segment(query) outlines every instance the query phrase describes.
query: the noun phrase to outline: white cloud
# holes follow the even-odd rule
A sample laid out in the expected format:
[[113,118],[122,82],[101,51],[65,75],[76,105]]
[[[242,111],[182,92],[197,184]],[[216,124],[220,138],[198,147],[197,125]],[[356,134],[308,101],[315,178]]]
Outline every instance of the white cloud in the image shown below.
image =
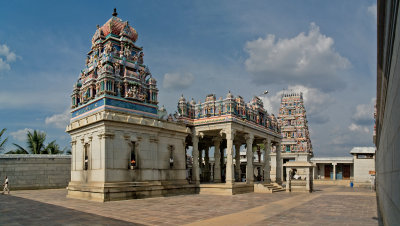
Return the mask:
[[356,106],[355,112],[352,117],[352,118],[357,124],[364,125],[370,125],[372,124],[374,119],[373,120],[374,107],[376,100],[376,98],[372,98],[369,104],[360,104]]
[[367,8],[367,12],[373,16],[376,22],[377,18],[377,6],[378,5],[374,4],[372,5]]
[[13,138],[13,139],[21,142],[26,140],[28,131],[31,132],[35,131],[34,130],[30,128],[24,128],[26,129],[17,130],[19,131],[11,132],[10,134]]
[[356,132],[360,132],[369,133],[369,128],[367,126],[363,126],[355,124],[356,123],[351,123],[349,127],[348,127],[350,131]]
[[52,125],[57,128],[64,129],[65,129],[68,124],[69,124],[70,118],[71,113],[70,115],[69,109],[64,112],[59,114],[55,114],[49,117],[46,117],[45,122],[46,125]]
[[324,90],[335,90],[344,87],[344,83],[341,78],[341,71],[350,67],[351,65],[348,59],[342,56],[334,50],[334,39],[320,33],[320,29],[315,23],[311,23],[310,28],[307,34],[303,32],[292,38],[280,39],[276,40],[275,35],[267,35],[265,39],[261,38],[246,43],[245,50],[249,54],[249,58],[245,61],[246,69],[254,75],[254,81],[261,84],[284,83],[292,85],[299,84],[306,86],[319,87]]
[[167,89],[168,90],[181,89],[185,89],[189,87],[193,82],[195,77],[190,73],[167,73],[164,75],[163,84],[163,88]]
[[7,71],[11,69],[10,64],[12,62],[16,61],[16,59],[20,57],[15,54],[15,53],[10,51],[9,47],[7,45],[3,44],[4,45],[0,45],[0,72],[3,71]]
[[328,94],[324,93],[319,90],[315,88],[308,87],[301,85],[294,85],[292,86],[288,86],[288,89],[277,92],[275,95],[262,97],[266,108],[268,112],[277,113],[279,110],[281,99],[282,94],[290,92],[295,92],[297,93],[302,92],[308,119],[309,120],[315,123],[322,124],[330,120],[327,114],[324,114],[324,110],[328,108],[333,102],[334,104],[334,99]]
[[11,68],[9,64],[1,58],[0,59],[0,72],[3,71],[9,71]]

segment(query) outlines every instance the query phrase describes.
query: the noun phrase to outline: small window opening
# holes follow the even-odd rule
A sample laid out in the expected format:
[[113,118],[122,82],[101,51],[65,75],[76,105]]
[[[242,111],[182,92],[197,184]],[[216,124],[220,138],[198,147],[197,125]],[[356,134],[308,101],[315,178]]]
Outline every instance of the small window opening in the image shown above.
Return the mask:
[[85,144],[84,149],[84,169],[85,171],[88,170],[89,162],[89,157],[88,159],[89,153],[88,155],[89,149],[89,144]]
[[169,149],[170,155],[169,161],[170,165],[171,170],[172,169],[174,165],[174,159],[173,155],[174,147],[173,145],[170,145],[168,149]]
[[137,166],[136,151],[136,143],[134,142],[130,143],[132,144],[130,156],[130,160],[129,167],[131,169],[135,169]]

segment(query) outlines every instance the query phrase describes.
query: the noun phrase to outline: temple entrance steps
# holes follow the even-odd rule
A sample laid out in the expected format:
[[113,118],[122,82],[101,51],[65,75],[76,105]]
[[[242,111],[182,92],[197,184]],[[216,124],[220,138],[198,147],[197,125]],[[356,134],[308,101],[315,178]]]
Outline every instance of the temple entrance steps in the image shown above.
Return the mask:
[[285,191],[285,188],[284,188],[280,185],[276,183],[258,183],[254,184],[254,192],[257,193],[271,193]]

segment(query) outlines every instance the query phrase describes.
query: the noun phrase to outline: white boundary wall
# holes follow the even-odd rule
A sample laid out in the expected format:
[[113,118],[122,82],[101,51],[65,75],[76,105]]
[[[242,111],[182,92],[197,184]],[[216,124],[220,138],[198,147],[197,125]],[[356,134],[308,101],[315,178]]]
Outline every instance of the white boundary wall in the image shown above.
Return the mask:
[[65,188],[70,180],[71,174],[71,155],[40,155],[18,154],[5,154],[0,156],[0,180],[1,190],[3,189],[2,185],[3,185],[6,174],[9,179],[9,185],[11,190],[22,189],[34,189],[57,188]]

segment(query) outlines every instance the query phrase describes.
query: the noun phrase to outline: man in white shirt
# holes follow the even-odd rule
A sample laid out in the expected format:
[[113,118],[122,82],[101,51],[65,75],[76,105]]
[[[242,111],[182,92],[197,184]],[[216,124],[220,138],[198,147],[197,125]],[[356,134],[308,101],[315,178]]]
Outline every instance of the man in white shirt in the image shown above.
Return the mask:
[[8,185],[9,181],[8,183],[8,178],[6,175],[5,180],[5,181],[3,185],[4,187],[2,194],[4,194],[7,189],[8,193],[9,195],[10,193],[10,189],[9,191]]

